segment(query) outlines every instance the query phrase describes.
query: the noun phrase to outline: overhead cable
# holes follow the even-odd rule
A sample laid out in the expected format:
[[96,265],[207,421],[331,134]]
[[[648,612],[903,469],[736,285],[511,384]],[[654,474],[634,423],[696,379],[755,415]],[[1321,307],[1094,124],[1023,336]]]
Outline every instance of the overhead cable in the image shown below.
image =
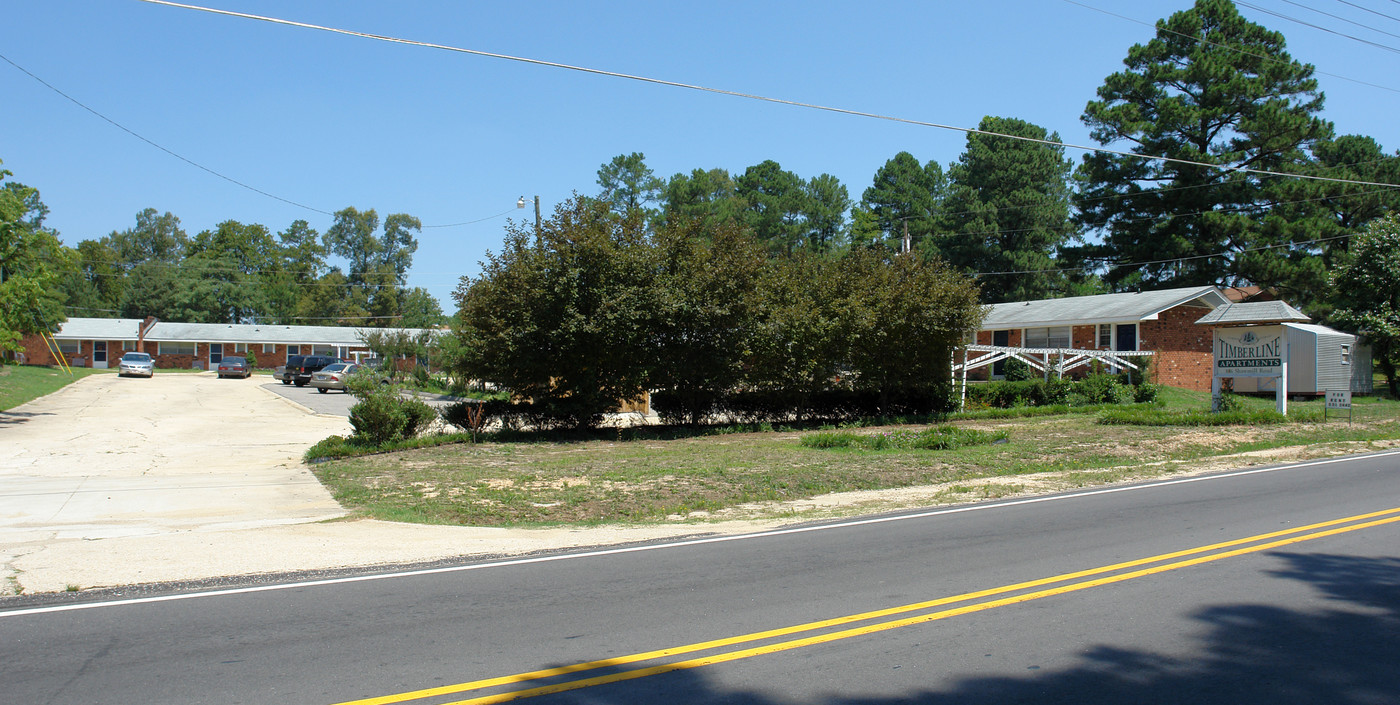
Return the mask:
[[141,0],[148,3],[319,31],[373,40],[505,60],[596,75],[777,104],[911,125],[998,137],[1033,143],[1115,155],[1142,160],[1189,165],[1224,171],[1373,186],[1400,188],[1400,184],[1358,181],[1311,175],[1293,174],[1243,167],[1239,167],[1093,147],[899,117],[752,94],[668,80],[466,48],[344,29],[266,16],[162,0]]

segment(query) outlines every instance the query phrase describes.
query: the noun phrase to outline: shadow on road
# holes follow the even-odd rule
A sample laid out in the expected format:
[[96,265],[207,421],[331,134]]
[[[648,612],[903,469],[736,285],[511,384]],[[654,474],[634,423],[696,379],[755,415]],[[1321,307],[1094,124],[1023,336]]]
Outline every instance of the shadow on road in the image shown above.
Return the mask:
[[[1276,553],[1288,566],[1272,573],[1275,577],[1308,582],[1337,608],[1305,612],[1248,604],[1211,607],[1192,616],[1209,627],[1195,659],[1185,661],[1148,652],[1102,647],[1088,652],[1077,667],[1059,671],[1039,671],[1023,677],[966,678],[950,688],[916,691],[900,697],[828,697],[808,701],[830,705],[946,705],[974,703],[1071,703],[1091,705],[1139,705],[1146,703],[1313,705],[1369,705],[1400,702],[1400,559]],[[701,668],[540,698],[547,703],[738,703],[752,705],[787,705],[795,700],[760,693],[715,689]]]
[[31,418],[39,416],[50,416],[54,414],[47,412],[34,413],[30,412],[20,412],[0,411],[0,426],[9,425],[15,425],[28,422]]

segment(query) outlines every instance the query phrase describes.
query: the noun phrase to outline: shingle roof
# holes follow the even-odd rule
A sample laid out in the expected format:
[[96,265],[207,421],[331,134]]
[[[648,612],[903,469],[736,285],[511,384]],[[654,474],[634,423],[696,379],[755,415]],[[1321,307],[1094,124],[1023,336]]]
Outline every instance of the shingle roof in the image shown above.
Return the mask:
[[982,324],[982,330],[1090,324],[1097,323],[1133,323],[1145,320],[1154,320],[1162,312],[1180,305],[1191,304],[1212,308],[1227,304],[1228,300],[1219,290],[1212,286],[1109,294],[995,304]]
[[[313,344],[353,346],[363,346],[362,331],[381,329],[349,327],[246,324],[211,324],[168,322],[157,322],[146,336],[146,340],[154,342],[187,342]],[[136,340],[142,321],[134,319],[69,318],[53,337],[60,339],[101,340]],[[427,332],[435,334],[439,332],[431,329],[401,329],[415,335]]]
[[1197,324],[1207,325],[1245,324],[1258,323],[1305,323],[1313,320],[1297,309],[1282,301],[1232,303],[1219,307],[1197,320]]

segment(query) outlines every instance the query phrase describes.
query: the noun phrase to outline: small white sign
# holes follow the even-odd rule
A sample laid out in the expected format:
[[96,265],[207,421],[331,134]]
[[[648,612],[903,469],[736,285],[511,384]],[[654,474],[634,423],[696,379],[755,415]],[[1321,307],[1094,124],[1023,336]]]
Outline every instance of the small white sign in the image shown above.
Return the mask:
[[1351,410],[1351,390],[1326,390],[1326,409],[1334,409]]

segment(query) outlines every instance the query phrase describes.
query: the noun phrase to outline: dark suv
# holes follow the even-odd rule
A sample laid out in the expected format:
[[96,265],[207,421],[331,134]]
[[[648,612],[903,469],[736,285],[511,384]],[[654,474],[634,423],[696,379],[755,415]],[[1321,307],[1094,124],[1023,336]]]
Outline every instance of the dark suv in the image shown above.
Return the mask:
[[313,373],[341,360],[335,356],[317,355],[309,355],[305,356],[288,356],[282,380],[284,384],[294,384],[299,387],[306,386],[309,382]]

